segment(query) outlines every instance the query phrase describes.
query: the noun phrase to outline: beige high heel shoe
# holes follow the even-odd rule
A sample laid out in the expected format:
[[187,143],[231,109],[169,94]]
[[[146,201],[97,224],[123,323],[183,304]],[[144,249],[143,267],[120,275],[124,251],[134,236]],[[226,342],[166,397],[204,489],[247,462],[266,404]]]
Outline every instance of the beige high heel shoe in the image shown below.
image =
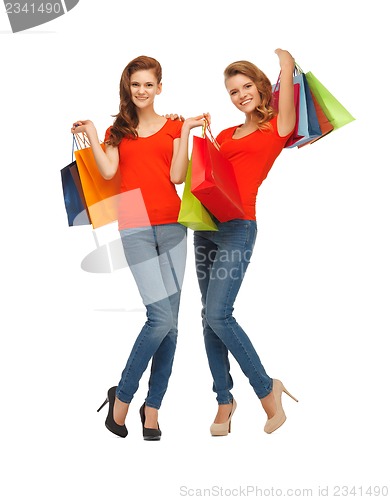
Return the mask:
[[288,392],[281,381],[277,379],[273,379],[273,387],[272,391],[274,395],[276,406],[276,412],[274,416],[267,420],[266,425],[265,423],[264,431],[269,434],[273,432],[281,426],[286,420],[286,416],[282,406],[281,397],[283,392],[290,396],[293,400],[298,401],[292,394]]
[[213,423],[210,428],[211,435],[214,436],[224,436],[229,435],[227,434],[231,432],[231,420],[237,405],[236,401],[233,398],[232,404],[232,408],[229,417],[227,421],[222,423]]

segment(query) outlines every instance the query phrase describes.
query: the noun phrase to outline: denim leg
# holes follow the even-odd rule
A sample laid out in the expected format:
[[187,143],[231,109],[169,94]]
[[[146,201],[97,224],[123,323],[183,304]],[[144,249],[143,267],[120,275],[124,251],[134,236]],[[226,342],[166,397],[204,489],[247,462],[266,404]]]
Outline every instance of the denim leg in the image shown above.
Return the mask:
[[126,403],[130,403],[139,386],[139,382],[151,359],[172,327],[173,321],[168,298],[146,306],[147,312],[147,320],[141,331],[135,341],[118,385],[116,393],[117,397],[122,401]]
[[167,388],[172,369],[176,347],[178,334],[177,323],[177,312],[179,307],[180,297],[180,292],[169,297],[174,325],[162,341],[155,353],[152,359],[150,374],[148,385],[148,392],[145,401],[146,405],[152,407],[159,409]]
[[117,398],[129,404],[138,388],[141,377],[153,357],[152,372],[149,382],[148,405],[159,408],[167,387],[172,368],[177,336],[177,320],[179,300],[186,258],[186,235],[185,228],[178,224],[168,224],[163,226],[154,226],[146,228],[138,228],[120,231],[126,258],[137,285],[146,308],[147,320],[134,344],[117,389]]
[[149,382],[149,390],[145,401],[148,406],[159,408],[166,391],[171,373],[177,341],[178,331],[178,317],[181,293],[184,276],[187,249],[186,228],[182,225],[176,224],[174,225],[166,225],[156,226],[156,240],[158,244],[160,264],[163,279],[167,290],[171,291],[178,290],[176,293],[170,293],[168,298],[170,303],[170,309],[172,314],[173,326],[168,333],[160,345],[153,357]]
[[[267,374],[254,347],[249,338],[233,316],[234,303],[241,285],[252,254],[257,232],[255,221],[235,220],[218,224],[219,232],[207,232],[203,234],[195,233],[195,246],[198,282],[201,288],[205,320],[208,327],[204,330],[205,335],[206,349],[219,405],[226,402],[227,393],[231,399],[227,382],[224,387],[222,382],[228,366],[221,352],[220,343],[209,333],[210,329],[223,345],[234,356],[253,388],[258,397],[263,398],[272,391],[272,380]],[[212,256],[205,260],[204,253],[210,251],[210,245],[205,243],[205,238],[215,245]],[[212,259],[212,265],[208,264]]]
[[202,309],[201,314],[202,318],[204,342],[209,365],[213,380],[213,390],[217,395],[217,400],[219,404],[227,404],[232,401],[233,397],[230,391],[233,386],[233,380],[230,373],[230,363],[228,357],[228,350],[223,342],[214,332],[208,323],[206,317],[206,307],[209,283],[210,283],[210,274],[215,258],[217,251],[217,245],[212,241],[204,237],[206,233],[200,232],[195,232],[194,236],[195,254],[195,261],[198,281],[201,293]]

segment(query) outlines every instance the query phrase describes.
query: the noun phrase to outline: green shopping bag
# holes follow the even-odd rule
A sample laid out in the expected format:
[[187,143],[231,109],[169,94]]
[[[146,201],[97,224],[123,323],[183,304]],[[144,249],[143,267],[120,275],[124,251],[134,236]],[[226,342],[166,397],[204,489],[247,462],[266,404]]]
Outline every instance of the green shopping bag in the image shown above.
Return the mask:
[[312,72],[307,72],[305,75],[308,83],[311,90],[329,121],[335,130],[355,120],[355,119],[346,109],[313,74]]
[[178,222],[187,227],[195,231],[196,230],[218,231],[217,227],[206,208],[202,204],[191,192],[191,183],[192,161],[191,157],[188,167],[182,198],[181,205],[178,218]]

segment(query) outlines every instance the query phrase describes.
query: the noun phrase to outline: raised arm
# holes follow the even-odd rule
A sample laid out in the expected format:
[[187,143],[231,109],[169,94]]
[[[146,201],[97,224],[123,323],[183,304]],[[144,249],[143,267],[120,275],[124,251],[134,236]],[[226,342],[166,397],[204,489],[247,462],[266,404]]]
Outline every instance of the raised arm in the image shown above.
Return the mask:
[[180,139],[174,139],[174,150],[171,165],[170,175],[171,181],[175,184],[180,184],[185,181],[189,159],[188,156],[188,142],[191,129],[199,126],[203,126],[206,118],[210,122],[210,114],[204,114],[196,117],[186,119],[183,124]]
[[88,120],[79,120],[73,124],[71,131],[73,134],[80,133],[85,133],[89,140],[94,157],[100,173],[104,179],[108,180],[114,177],[119,165],[119,155],[118,148],[106,144],[105,151],[101,147],[96,129],[92,121]]
[[295,65],[295,60],[288,51],[280,49],[276,49],[275,52],[278,56],[281,70],[280,79],[279,99],[277,125],[279,135],[283,137],[289,134],[294,128],[296,120],[296,116],[294,102],[294,93],[293,76]]

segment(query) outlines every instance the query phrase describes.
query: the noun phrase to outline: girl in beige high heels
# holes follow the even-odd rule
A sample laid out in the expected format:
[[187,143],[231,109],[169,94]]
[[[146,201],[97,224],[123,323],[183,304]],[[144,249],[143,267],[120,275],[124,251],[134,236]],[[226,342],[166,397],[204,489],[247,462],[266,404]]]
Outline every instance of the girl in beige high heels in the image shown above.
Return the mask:
[[281,400],[282,391],[294,398],[285,388],[281,381],[268,376],[251,341],[232,315],[234,303],[246,272],[254,246],[257,232],[255,208],[257,191],[292,133],[296,122],[293,79],[295,61],[286,50],[277,49],[281,71],[280,80],[278,112],[272,105],[272,85],[264,73],[249,61],[238,61],[229,65],[225,70],[225,84],[232,102],[245,116],[245,123],[223,130],[216,138],[221,153],[233,164],[245,213],[243,217],[224,222],[215,221],[219,231],[195,231],[194,240],[197,275],[202,298],[202,312],[204,340],[213,382],[213,390],[217,393],[218,411],[210,430],[213,436],[227,435],[231,429],[231,421],[237,405],[230,391],[233,386],[228,356],[229,352],[233,355],[248,378],[266,413],[267,419],[264,429],[266,433],[271,433],[281,426],[286,419]]

